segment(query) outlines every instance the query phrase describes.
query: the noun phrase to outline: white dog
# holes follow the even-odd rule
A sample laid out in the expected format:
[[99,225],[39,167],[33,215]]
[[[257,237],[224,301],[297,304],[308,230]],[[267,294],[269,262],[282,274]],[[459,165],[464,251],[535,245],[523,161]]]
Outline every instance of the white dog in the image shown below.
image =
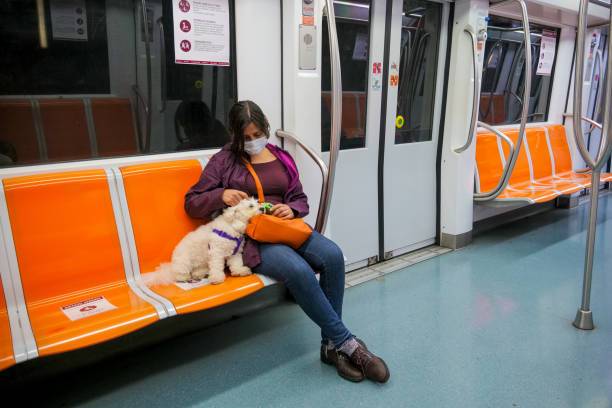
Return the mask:
[[174,249],[170,263],[161,264],[154,272],[143,275],[144,281],[150,285],[160,284],[167,285],[175,281],[187,281],[193,279],[200,279],[207,275],[210,283],[215,284],[222,283],[225,279],[224,271],[226,260],[232,276],[246,276],[252,273],[249,267],[245,266],[242,259],[242,252],[245,243],[244,236],[247,224],[253,216],[263,211],[255,198],[245,199],[235,206],[226,208],[221,215],[208,223],[187,234]]

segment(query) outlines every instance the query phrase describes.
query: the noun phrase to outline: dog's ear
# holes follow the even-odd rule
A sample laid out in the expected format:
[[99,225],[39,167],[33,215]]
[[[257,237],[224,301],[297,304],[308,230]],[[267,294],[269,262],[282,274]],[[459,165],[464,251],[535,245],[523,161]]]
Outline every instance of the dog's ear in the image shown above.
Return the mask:
[[226,220],[230,221],[234,219],[236,208],[234,207],[228,207],[223,211],[223,215]]

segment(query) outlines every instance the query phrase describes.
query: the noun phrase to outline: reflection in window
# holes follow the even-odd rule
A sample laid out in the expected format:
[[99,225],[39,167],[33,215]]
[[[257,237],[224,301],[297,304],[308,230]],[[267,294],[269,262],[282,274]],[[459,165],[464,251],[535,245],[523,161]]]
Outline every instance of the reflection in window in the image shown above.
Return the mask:
[[[521,21],[491,15],[487,32],[488,36],[485,47],[485,56],[482,79],[480,101],[479,120],[494,125],[519,123],[522,109],[522,101],[524,90],[525,60],[524,35]],[[539,122],[547,120],[555,57],[552,61],[547,61],[542,49],[542,37],[545,43],[555,42],[558,47],[559,29],[530,24],[532,64],[530,68],[532,75],[528,115],[527,122]],[[544,66],[547,62],[551,64],[549,70]]]
[[[233,34],[230,38],[230,67],[174,64],[174,51],[172,2],[163,2],[161,8],[150,2],[126,0],[51,0],[38,2],[34,0],[0,0],[0,167],[140,154],[173,152],[180,150],[220,147],[230,140],[224,125],[229,107],[236,101],[235,50]],[[148,31],[150,58],[147,54],[142,19],[142,4],[147,4]],[[234,32],[234,2],[230,1],[230,33]],[[147,86],[149,78],[151,82],[151,95],[149,100]],[[152,115],[149,124],[146,110]],[[151,76],[146,73],[150,64]]]
[[429,141],[432,139],[432,131],[439,38],[442,5],[418,0],[409,0],[403,2],[403,9],[401,39],[401,53],[398,68],[392,62],[389,73],[391,81],[393,75],[399,75],[398,87],[397,116],[404,119],[396,122],[395,144]]
[[[362,1],[347,3],[334,3],[342,74],[342,112],[340,149],[348,149],[365,147],[366,95],[368,76],[368,68],[370,1]],[[322,151],[330,151],[331,120],[331,68],[329,56],[329,44],[326,17],[322,23],[322,36],[323,40],[322,53],[321,135]]]

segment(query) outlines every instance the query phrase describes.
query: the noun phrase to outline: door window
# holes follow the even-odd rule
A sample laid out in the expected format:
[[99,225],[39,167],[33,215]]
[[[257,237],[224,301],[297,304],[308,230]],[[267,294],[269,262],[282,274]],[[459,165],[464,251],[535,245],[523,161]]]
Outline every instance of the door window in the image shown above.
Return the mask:
[[442,5],[418,0],[404,0],[403,5],[401,36],[401,53],[399,62],[392,61],[389,72],[390,80],[390,86],[398,85],[397,113],[395,139],[396,144],[431,141],[435,98],[435,90],[438,54],[440,35]]
[[[487,32],[488,36],[485,47],[485,56],[481,86],[479,120],[492,125],[499,125],[519,123],[522,109],[522,100],[524,91],[525,57],[522,25],[521,21],[495,16],[490,16]],[[530,98],[527,122],[541,122],[547,120],[552,82],[556,57],[555,53],[551,68],[547,70],[538,65],[547,61],[542,48],[542,38],[545,37],[545,48],[552,40],[558,48],[559,29],[530,24],[532,65],[528,67],[532,73],[532,82],[530,91]]]
[[[366,98],[367,94],[368,78],[370,11],[370,1],[362,0],[349,2],[334,2],[334,8],[338,38],[342,76],[342,112],[340,149],[351,149],[365,147]],[[327,24],[327,20],[324,15],[322,26],[322,68],[321,121],[321,139],[322,151],[329,151],[330,147],[331,121],[331,70]]]

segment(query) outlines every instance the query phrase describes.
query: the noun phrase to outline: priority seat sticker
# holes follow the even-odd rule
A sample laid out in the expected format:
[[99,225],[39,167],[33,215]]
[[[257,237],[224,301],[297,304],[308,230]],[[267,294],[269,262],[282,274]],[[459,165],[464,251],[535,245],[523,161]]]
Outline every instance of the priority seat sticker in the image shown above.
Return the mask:
[[90,299],[84,301],[61,307],[62,312],[72,321],[74,321],[112,310],[118,308],[101,296]]

